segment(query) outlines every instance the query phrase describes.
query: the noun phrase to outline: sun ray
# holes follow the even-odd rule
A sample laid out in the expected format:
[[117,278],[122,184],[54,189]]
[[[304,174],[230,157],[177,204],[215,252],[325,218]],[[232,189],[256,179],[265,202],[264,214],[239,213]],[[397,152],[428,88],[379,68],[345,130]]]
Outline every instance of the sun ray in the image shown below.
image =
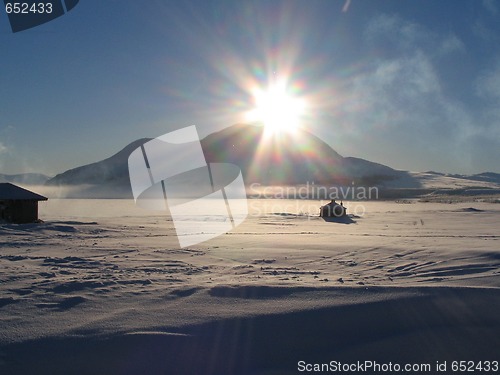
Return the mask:
[[304,113],[305,105],[304,100],[296,97],[287,90],[286,82],[283,80],[279,80],[265,89],[258,88],[253,90],[255,108],[247,113],[247,121],[254,122],[261,122],[264,126],[267,133],[275,133],[285,131],[295,131],[300,125],[300,121],[301,117]]

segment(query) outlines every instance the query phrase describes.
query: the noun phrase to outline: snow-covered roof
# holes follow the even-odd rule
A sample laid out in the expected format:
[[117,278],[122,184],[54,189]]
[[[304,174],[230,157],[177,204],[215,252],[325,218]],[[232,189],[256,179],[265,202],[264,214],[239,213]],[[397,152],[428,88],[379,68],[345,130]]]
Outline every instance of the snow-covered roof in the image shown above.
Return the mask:
[[0,183],[0,200],[31,200],[44,201],[49,199],[45,197],[10,183]]

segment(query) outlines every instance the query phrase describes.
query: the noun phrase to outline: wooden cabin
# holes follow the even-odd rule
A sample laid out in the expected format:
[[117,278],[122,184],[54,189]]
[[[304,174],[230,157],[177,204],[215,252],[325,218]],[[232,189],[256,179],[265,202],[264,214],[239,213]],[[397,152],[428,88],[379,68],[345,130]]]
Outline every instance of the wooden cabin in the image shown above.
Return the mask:
[[10,183],[0,183],[0,220],[18,224],[25,223],[32,223],[38,221],[38,201],[47,201],[48,198],[35,193]]

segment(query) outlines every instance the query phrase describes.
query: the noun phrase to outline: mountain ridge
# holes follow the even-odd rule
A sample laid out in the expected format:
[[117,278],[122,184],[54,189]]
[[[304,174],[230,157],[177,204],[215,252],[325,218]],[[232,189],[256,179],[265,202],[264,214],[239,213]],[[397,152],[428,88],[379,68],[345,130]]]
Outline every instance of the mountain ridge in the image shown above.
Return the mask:
[[[394,178],[404,173],[380,164],[357,158],[344,158],[323,141],[306,131],[302,131],[297,134],[284,132],[270,136],[266,135],[263,127],[257,125],[237,124],[211,134],[200,140],[206,161],[210,163],[231,163],[240,166],[246,184],[259,183],[265,185],[292,185],[310,182],[321,184],[350,184],[354,178],[359,184],[366,178]],[[152,138],[142,138],[131,143],[115,154],[103,160],[68,170],[55,176],[47,181],[46,186],[82,186],[80,193],[84,195],[108,196],[111,191],[114,195],[131,197],[131,191],[128,170],[128,157],[134,150],[150,140]]]
[[[464,175],[452,175],[435,172],[425,172],[419,173],[396,170],[385,165],[354,157],[344,157],[319,138],[304,130],[296,132],[283,132],[272,135],[267,134],[262,126],[254,124],[237,124],[210,134],[200,140],[206,161],[210,163],[231,163],[240,166],[247,187],[255,182],[264,185],[299,185],[313,182],[317,185],[336,186],[334,185],[378,186],[389,189],[399,188],[410,189],[425,189],[425,183],[441,176],[448,179],[467,180]],[[115,154],[103,160],[68,170],[55,176],[47,181],[46,185],[52,187],[73,186],[71,197],[113,198],[132,198],[128,169],[128,157],[136,149],[152,138],[142,138],[132,142]],[[500,175],[490,172],[470,176],[469,181],[476,181],[485,184],[500,184]]]

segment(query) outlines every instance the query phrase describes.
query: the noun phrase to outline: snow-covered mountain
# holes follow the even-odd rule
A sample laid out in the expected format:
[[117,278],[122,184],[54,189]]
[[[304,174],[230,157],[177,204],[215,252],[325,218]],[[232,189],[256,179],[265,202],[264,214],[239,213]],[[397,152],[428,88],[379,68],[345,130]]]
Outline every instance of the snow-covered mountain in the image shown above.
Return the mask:
[[[283,133],[267,138],[261,126],[244,124],[238,124],[217,132],[213,133],[201,140],[202,146],[207,162],[212,163],[223,162],[236,164],[240,167],[246,184],[259,183],[265,185],[292,185],[309,183],[324,184],[350,184],[353,179],[359,184],[396,178],[406,174],[383,165],[356,158],[344,158],[317,137],[305,131],[297,133]],[[111,196],[130,197],[131,191],[128,170],[128,158],[132,151],[151,139],[145,138],[133,142],[116,154],[104,160],[66,171],[47,181],[47,186],[61,186],[80,187],[74,193],[79,196],[107,197]]]
[[354,179],[357,184],[396,178],[405,173],[380,164],[357,158],[344,158],[323,141],[309,132],[302,130],[295,132],[285,132],[270,136],[266,136],[262,126],[239,124],[211,134],[201,141],[208,162],[227,162],[236,164],[242,169],[245,182],[249,184],[256,182],[266,185],[293,185],[311,183],[330,185],[335,184],[351,184]]
[[[327,186],[350,185],[379,186],[384,189],[413,189],[417,192],[424,193],[430,189],[451,189],[471,187],[475,188],[500,189],[500,175],[493,173],[484,173],[472,176],[450,175],[434,172],[425,172],[419,173],[396,170],[384,165],[358,158],[341,156],[327,144],[315,136],[304,130],[293,133],[284,132],[271,136],[266,135],[262,126],[247,124],[237,124],[211,134],[201,140],[202,147],[207,163],[233,163],[240,167],[247,187],[255,182],[264,185],[296,185],[310,183]],[[128,169],[128,157],[132,152],[150,139],[144,138],[133,142],[114,155],[104,160],[69,170],[48,180],[46,184],[51,187],[69,187],[69,192],[62,195],[77,197],[132,197]]]

